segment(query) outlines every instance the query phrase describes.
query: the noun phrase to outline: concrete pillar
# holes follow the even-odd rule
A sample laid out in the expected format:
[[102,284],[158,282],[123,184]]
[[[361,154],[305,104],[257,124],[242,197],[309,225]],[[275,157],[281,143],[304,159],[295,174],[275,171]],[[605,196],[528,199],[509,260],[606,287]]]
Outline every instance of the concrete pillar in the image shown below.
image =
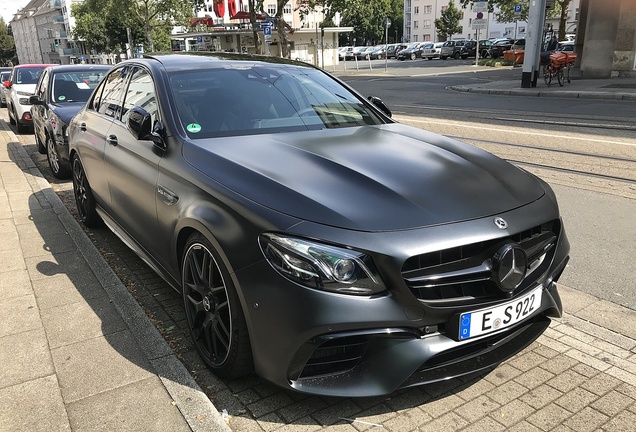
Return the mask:
[[607,78],[611,77],[615,46],[620,16],[622,0],[590,0],[589,6],[581,59],[581,76],[584,78]]
[[623,76],[636,76],[636,0],[623,0],[621,10],[615,46],[613,65],[613,73]]

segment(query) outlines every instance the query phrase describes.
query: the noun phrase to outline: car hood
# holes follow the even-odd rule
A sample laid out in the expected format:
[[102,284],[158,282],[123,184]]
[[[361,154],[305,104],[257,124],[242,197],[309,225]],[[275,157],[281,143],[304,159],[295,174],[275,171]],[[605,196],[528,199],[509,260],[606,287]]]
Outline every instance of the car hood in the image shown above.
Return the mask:
[[322,224],[362,231],[401,230],[456,222],[500,214],[539,199],[545,192],[535,177],[500,159],[475,147],[441,136],[399,124],[262,135],[217,138],[188,141],[183,148],[184,157],[193,167],[239,194],[262,205],[294,217]]
[[71,120],[81,109],[84,106],[85,102],[69,102],[71,103],[55,104],[51,104],[51,109],[65,124],[69,124]]
[[12,86],[16,91],[32,94],[34,94],[36,89],[36,83],[32,84],[19,84],[13,83]]

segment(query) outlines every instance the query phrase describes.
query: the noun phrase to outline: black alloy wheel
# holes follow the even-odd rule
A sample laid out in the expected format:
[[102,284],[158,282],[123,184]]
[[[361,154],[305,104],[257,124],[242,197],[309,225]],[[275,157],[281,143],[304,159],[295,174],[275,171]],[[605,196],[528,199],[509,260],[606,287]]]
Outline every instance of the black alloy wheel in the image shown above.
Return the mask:
[[456,60],[460,58],[460,54],[459,52],[455,52],[453,56]]
[[213,248],[208,240],[197,232],[191,236],[186,245],[182,266],[182,286],[184,305],[191,335],[201,358],[216,375],[225,378],[236,378],[253,372],[253,363],[248,333],[242,309],[228,273],[213,253]]
[[59,179],[65,179],[69,177],[70,173],[68,169],[62,166],[55,142],[51,137],[52,136],[47,135],[46,142],[47,158],[49,166],[54,176]]
[[410,57],[412,61],[413,60],[416,60],[417,56],[416,53],[411,53]]
[[79,156],[76,153],[73,157],[72,166],[72,174],[74,195],[80,219],[85,226],[89,227],[95,227],[100,225],[102,221],[96,210],[96,202],[82,166]]

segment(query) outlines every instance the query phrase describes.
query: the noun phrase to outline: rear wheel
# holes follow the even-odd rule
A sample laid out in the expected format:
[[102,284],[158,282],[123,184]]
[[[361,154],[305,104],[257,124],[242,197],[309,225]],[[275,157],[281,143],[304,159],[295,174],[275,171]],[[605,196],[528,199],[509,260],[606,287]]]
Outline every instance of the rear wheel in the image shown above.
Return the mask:
[[460,58],[460,54],[459,52],[455,52],[453,55],[454,59],[458,59]]
[[76,204],[80,219],[86,227],[95,227],[100,225],[102,221],[96,210],[96,202],[82,166],[79,156],[76,153],[73,158],[72,166],[73,178],[73,187]]
[[182,286],[184,305],[191,336],[202,359],[215,374],[224,378],[236,378],[253,372],[252,355],[247,327],[238,297],[228,272],[209,241],[202,235],[197,233],[188,238],[182,263]]
[[551,69],[550,65],[544,65],[543,68],[543,73],[544,81],[546,84],[546,85],[550,86],[551,82],[551,77],[552,79],[551,73]]
[[411,53],[410,58],[412,60],[416,60],[417,56],[415,53]]
[[14,115],[14,110],[13,110],[9,108],[8,109],[9,122],[11,125],[15,125],[16,123],[16,121]]
[[14,110],[14,114],[16,117],[16,128],[18,133],[24,133],[28,132],[29,128],[29,127],[21,123],[20,122],[17,118],[17,114]]

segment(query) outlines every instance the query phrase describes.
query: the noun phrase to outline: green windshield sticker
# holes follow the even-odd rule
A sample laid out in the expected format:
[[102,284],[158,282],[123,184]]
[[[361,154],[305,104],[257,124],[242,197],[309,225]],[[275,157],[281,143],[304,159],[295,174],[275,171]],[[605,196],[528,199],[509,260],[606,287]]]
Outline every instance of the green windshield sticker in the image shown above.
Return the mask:
[[195,123],[190,123],[192,124],[187,125],[187,128],[188,132],[193,133],[197,133],[201,131],[201,127],[200,125]]
[[67,98],[66,97],[62,95],[58,97],[58,100],[63,101]]

